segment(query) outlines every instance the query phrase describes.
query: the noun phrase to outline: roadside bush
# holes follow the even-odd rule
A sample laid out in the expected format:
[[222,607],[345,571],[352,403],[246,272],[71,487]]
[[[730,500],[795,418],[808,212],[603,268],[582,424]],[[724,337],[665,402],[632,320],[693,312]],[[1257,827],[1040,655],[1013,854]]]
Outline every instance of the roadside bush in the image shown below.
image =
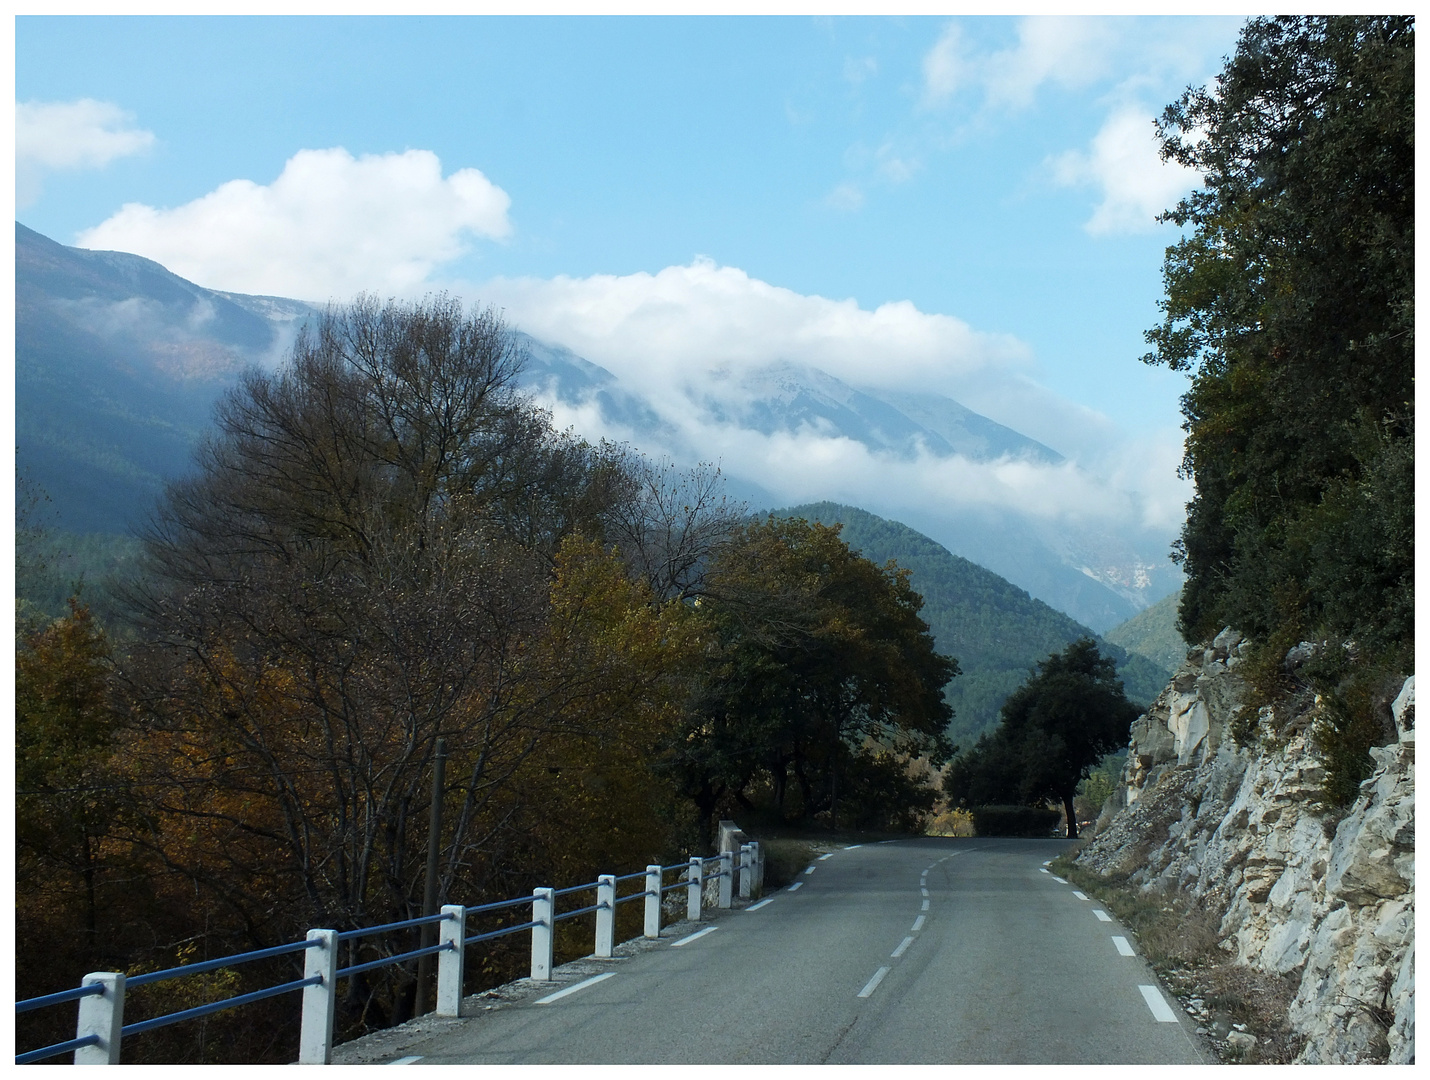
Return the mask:
[[998,806],[979,806],[971,809],[975,834],[981,837],[999,836],[1026,837],[1049,837],[1062,820],[1060,811],[1046,808],[1002,805]]

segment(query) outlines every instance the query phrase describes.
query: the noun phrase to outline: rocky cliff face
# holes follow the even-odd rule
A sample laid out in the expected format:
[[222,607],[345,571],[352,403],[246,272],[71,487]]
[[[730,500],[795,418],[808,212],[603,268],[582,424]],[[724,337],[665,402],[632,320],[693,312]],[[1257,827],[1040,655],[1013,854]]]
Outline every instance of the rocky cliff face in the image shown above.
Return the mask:
[[1311,1063],[1414,1062],[1414,678],[1407,678],[1392,706],[1398,741],[1371,751],[1376,767],[1347,815],[1338,820],[1314,807],[1323,773],[1312,741],[1318,703],[1309,691],[1291,706],[1292,719],[1271,731],[1269,709],[1257,718],[1260,738],[1254,748],[1237,747],[1230,727],[1243,708],[1244,684],[1236,671],[1246,647],[1234,631],[1224,630],[1207,649],[1194,651],[1134,730],[1121,784],[1105,807],[1094,838],[1080,853],[1077,863],[1099,873],[1124,875],[1145,892],[1183,893],[1220,915],[1220,948],[1236,963],[1299,982],[1287,1020],[1304,1042],[1296,1061]]

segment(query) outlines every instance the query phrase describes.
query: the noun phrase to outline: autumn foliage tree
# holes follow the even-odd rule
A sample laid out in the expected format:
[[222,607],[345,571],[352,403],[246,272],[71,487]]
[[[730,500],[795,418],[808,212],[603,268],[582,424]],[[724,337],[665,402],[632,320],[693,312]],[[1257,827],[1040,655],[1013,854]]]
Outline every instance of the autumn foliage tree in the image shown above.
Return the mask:
[[[222,403],[193,478],[171,486],[147,534],[148,584],[133,594],[143,636],[126,668],[135,717],[128,757],[152,782],[154,808],[169,830],[137,839],[238,919],[253,945],[288,939],[308,925],[352,927],[420,915],[428,791],[437,739],[448,746],[441,885],[471,900],[512,877],[498,854],[528,844],[536,826],[516,779],[564,741],[640,739],[621,725],[659,720],[641,694],[661,681],[630,658],[659,659],[634,644],[660,614],[614,584],[630,585],[609,555],[576,539],[604,535],[614,506],[632,487],[619,453],[560,434],[514,387],[522,356],[498,317],[440,298],[416,306],[360,301],[329,313],[297,342],[290,364],[276,374],[251,373]],[[381,1022],[400,1004],[388,992],[379,1010],[364,979],[352,979],[350,1007]],[[615,638],[631,646],[619,655],[600,643]],[[647,827],[643,847],[660,846]]]

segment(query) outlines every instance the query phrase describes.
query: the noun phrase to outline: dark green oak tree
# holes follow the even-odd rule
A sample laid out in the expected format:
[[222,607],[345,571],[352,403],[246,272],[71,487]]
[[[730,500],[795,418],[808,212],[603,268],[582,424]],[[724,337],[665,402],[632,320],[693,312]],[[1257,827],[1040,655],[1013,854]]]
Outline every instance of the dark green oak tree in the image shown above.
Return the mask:
[[1101,655],[1092,639],[1082,638],[1040,663],[1029,679],[1009,697],[1002,708],[999,728],[981,737],[972,749],[954,761],[945,779],[945,791],[951,803],[970,805],[1015,804],[1032,806],[1054,801],[1061,803],[1067,816],[1069,839],[1078,836],[1073,802],[1079,785],[1103,757],[1127,744],[1130,726],[1140,712],[1126,697],[1112,659]]

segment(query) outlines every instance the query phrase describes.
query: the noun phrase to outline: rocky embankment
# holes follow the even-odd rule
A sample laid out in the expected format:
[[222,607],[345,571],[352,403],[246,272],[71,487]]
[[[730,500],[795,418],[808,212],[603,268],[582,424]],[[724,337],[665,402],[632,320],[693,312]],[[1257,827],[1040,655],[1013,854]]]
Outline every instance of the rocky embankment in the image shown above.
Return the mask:
[[[1097,824],[1096,835],[1078,856],[1078,865],[1100,874],[1117,876],[1149,896],[1188,896],[1219,921],[1219,946],[1224,960],[1285,981],[1296,988],[1285,1019],[1299,1047],[1294,1060],[1307,1063],[1414,1062],[1414,678],[1406,679],[1391,707],[1398,740],[1371,750],[1376,769],[1345,816],[1328,814],[1315,805],[1323,773],[1313,742],[1318,703],[1308,690],[1272,725],[1271,711],[1263,708],[1251,748],[1238,747],[1230,729],[1243,707],[1244,685],[1236,670],[1247,647],[1233,630],[1225,630],[1204,650],[1195,650],[1148,712],[1135,723],[1125,773]],[[1257,1041],[1253,1034],[1207,1031],[1239,1056]],[[1310,646],[1300,646],[1287,655],[1292,669]],[[1194,1000],[1194,1015],[1206,1011]]]

